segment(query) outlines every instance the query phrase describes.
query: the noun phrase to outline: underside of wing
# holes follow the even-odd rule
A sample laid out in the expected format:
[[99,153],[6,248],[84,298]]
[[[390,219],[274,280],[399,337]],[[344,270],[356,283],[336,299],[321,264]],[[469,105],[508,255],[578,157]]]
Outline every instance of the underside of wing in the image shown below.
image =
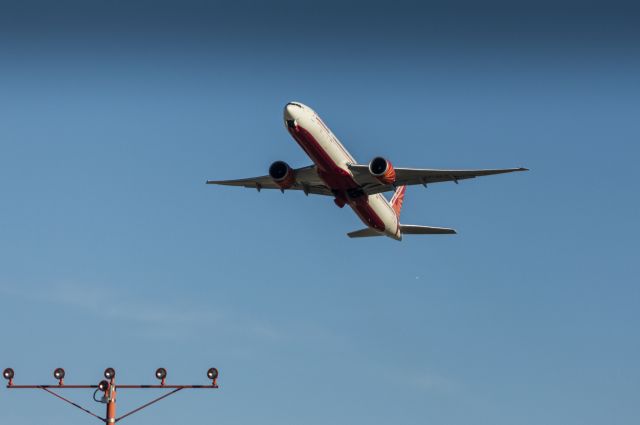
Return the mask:
[[400,168],[395,168],[395,180],[394,185],[384,184],[371,174],[367,165],[350,165],[349,167],[353,174],[357,182],[361,184],[367,194],[372,194],[392,191],[399,186],[420,184],[425,185],[435,183],[452,181],[456,183],[460,180],[468,179],[483,176],[523,171],[529,170],[524,168],[495,169],[473,170],[452,170],[430,169]]
[[259,191],[263,189],[292,190],[300,190],[307,194],[314,194],[332,196],[334,195],[319,177],[315,166],[308,166],[293,170],[294,176],[294,181],[290,187],[283,189],[274,181],[272,177],[268,175],[256,177],[231,180],[207,180],[205,184],[211,184],[243,187],[255,189]]

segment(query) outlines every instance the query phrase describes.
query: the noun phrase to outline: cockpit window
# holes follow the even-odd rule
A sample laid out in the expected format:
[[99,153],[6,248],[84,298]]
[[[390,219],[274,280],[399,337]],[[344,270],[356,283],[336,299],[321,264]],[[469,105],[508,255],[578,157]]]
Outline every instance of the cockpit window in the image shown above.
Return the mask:
[[300,103],[292,102],[287,103],[290,105],[296,106],[300,108],[302,108],[302,105],[298,104]]

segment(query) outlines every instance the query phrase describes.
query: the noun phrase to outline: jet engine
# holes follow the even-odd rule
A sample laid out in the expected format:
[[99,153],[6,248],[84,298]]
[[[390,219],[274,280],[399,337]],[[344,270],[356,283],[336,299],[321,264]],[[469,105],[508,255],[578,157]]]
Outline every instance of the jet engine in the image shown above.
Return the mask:
[[287,189],[291,187],[295,182],[295,175],[294,171],[286,162],[282,161],[274,161],[269,168],[269,175],[278,186],[282,189]]
[[385,184],[391,185],[395,183],[396,178],[396,174],[391,162],[382,157],[376,157],[371,161],[369,165],[369,169],[370,173],[380,181]]

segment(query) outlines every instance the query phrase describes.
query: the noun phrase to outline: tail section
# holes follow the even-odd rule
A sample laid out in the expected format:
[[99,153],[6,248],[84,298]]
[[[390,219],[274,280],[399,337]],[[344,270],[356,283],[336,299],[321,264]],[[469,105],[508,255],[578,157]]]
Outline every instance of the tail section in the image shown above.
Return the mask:
[[403,203],[406,190],[406,186],[401,186],[396,189],[396,190],[390,202],[390,203],[396,214],[399,219]]
[[[398,231],[386,229],[382,232],[371,228],[367,228],[351,232],[347,234],[350,238],[374,237],[381,236],[387,236],[393,239],[400,241],[403,235],[407,235],[411,234],[420,235],[451,234],[456,234],[455,230],[450,228],[414,225],[399,224]],[[406,186],[399,186],[396,190],[389,203],[395,212],[399,223],[399,219],[406,191]]]

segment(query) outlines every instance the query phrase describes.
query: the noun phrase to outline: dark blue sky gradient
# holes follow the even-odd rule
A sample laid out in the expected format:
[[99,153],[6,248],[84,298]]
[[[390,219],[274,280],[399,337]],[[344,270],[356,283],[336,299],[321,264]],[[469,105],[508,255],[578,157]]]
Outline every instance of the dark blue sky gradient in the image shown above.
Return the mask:
[[316,3],[293,1],[256,2],[170,1],[61,1],[55,2],[27,1],[3,1],[2,33],[19,37],[64,36],[126,38],[133,41],[146,39],[150,45],[160,44],[167,39],[203,38],[210,43],[213,37],[229,42],[239,40],[257,42],[276,39],[296,44],[312,40],[323,43],[344,36],[360,41],[377,40],[399,41],[409,45],[465,39],[468,44],[479,44],[486,40],[504,44],[527,42],[554,45],[569,43],[586,44],[592,42],[613,41],[631,46],[636,44],[634,38],[638,33],[637,21],[640,15],[640,8],[636,2],[612,1],[529,1],[525,2],[495,1],[480,2],[466,1],[430,2],[414,1],[378,2],[351,2],[327,1]]
[[[637,275],[640,204],[637,186],[640,128],[640,7],[630,2],[293,2],[3,1],[0,7],[0,259],[0,366],[14,366],[18,382],[50,381],[52,368],[66,366],[69,382],[97,381],[104,366],[116,366],[122,382],[151,382],[154,368],[167,367],[170,382],[204,382],[204,372],[212,365],[220,367],[222,389],[214,394],[186,393],[128,420],[141,424],[162,422],[239,424],[543,424],[633,423],[640,415],[640,292]],[[408,189],[401,221],[457,228],[455,237],[349,240],[344,233],[363,227],[356,217],[326,198],[206,186],[204,180],[263,175],[273,160],[284,160],[297,167],[310,163],[283,128],[282,107],[292,99],[312,106],[361,163],[381,154],[399,166],[454,168],[531,167],[531,172]],[[44,395],[0,390],[1,423],[93,421]],[[146,397],[122,392],[121,412]],[[89,394],[75,393],[72,398],[92,404]]]

